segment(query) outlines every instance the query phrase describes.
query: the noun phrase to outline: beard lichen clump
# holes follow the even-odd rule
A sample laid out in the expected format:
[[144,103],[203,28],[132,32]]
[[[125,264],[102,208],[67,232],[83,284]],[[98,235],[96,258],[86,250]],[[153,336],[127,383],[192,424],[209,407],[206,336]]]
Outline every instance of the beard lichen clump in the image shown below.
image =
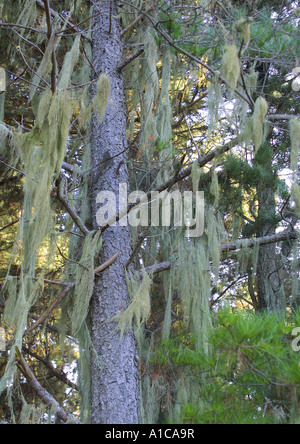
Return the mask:
[[97,93],[94,100],[93,105],[95,111],[97,112],[98,116],[98,122],[102,124],[108,104],[111,88],[111,84],[108,75],[104,74],[102,74],[99,79],[97,83]]
[[290,128],[291,150],[291,159],[290,164],[292,171],[296,171],[298,167],[298,162],[300,146],[300,119],[292,119],[290,122]]
[[268,111],[269,107],[267,102],[263,97],[259,97],[256,102],[255,104],[254,113],[252,118],[253,130],[253,142],[255,147],[255,151],[257,152],[261,146],[263,141],[264,131],[264,125],[265,121]]
[[246,17],[248,18],[241,18],[236,24],[236,30],[241,33],[244,43],[247,47],[250,42],[251,34],[251,25],[254,21],[254,19],[250,17]]
[[150,296],[152,281],[146,272],[143,272],[143,276],[141,282],[139,279],[135,279],[131,276],[127,281],[129,293],[131,297],[131,303],[128,307],[120,316],[116,316],[115,320],[118,320],[118,324],[117,328],[120,332],[122,338],[127,331],[134,330],[137,334],[142,324],[146,322],[150,316],[151,312],[151,301]]
[[292,196],[296,206],[295,209],[298,218],[299,216],[300,218],[300,187],[298,183],[294,183],[292,187]]
[[223,73],[225,78],[227,82],[233,90],[235,90],[240,76],[241,70],[240,62],[238,54],[238,49],[235,44],[234,45],[226,46],[225,52],[223,60]]

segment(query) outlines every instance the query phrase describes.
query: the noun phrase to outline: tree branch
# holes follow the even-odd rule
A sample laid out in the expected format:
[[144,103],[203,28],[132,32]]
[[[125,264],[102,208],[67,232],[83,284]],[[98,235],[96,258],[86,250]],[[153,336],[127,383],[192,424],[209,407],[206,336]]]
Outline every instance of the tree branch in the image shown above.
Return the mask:
[[[253,248],[257,242],[261,246],[284,241],[293,240],[297,239],[297,233],[282,233],[277,235],[263,237],[261,238],[249,239],[249,244],[248,242],[247,248]],[[141,277],[143,275],[143,271],[146,271],[147,274],[156,274],[161,272],[170,270],[172,265],[168,260],[164,262],[155,264],[151,266],[147,267],[143,270],[139,270],[137,274]],[[223,253],[233,251],[239,250],[239,249],[243,248],[242,241],[237,241],[235,242],[221,245],[221,250]]]
[[50,408],[57,405],[57,417],[65,423],[69,423],[80,424],[80,423],[74,416],[70,414],[58,404],[56,400],[51,396],[49,392],[42,387],[28,365],[26,361],[17,347],[16,346],[17,364],[19,369],[31,387],[36,393],[43,402]]
[[294,115],[282,114],[284,115],[276,114],[270,114],[265,118],[271,121],[280,121],[296,119],[300,119],[300,115]]
[[27,354],[28,354],[44,365],[51,373],[54,376],[59,380],[71,388],[76,390],[77,392],[78,390],[78,385],[70,381],[66,375],[63,370],[59,370],[53,367],[50,362],[46,359],[45,359],[34,353],[25,347],[23,347],[23,351]]

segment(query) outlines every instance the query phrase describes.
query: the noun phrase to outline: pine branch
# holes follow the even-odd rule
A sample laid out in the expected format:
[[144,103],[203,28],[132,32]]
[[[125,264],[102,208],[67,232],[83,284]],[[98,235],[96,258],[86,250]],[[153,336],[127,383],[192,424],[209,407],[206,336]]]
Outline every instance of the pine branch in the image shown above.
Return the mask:
[[[276,234],[271,236],[267,236],[259,238],[249,239],[249,241],[247,245],[248,248],[253,248],[257,243],[261,246],[276,243],[283,242],[281,241],[296,240],[298,235],[294,232],[288,232],[290,233],[283,232],[285,233]],[[221,247],[222,252],[236,251],[237,250],[241,249],[242,247],[241,241],[237,241],[231,243],[225,244],[224,243]]]
[[269,114],[268,116],[267,114],[267,119],[271,121],[280,121],[296,119],[300,119],[300,115],[296,115],[282,114],[283,115],[277,114]]
[[43,402],[50,408],[57,405],[57,411],[56,413],[58,418],[65,423],[69,423],[80,424],[80,422],[72,415],[67,412],[64,408],[57,404],[57,401],[51,396],[49,392],[42,387],[37,379],[31,370],[26,361],[17,347],[16,346],[17,364],[19,369],[31,387],[36,393]]
[[139,270],[138,273],[139,277],[142,277],[144,272],[145,272],[148,274],[157,274],[162,272],[167,271],[171,269],[171,262],[167,261],[159,263],[158,263],[154,265],[146,267],[142,270]]
[[[297,233],[288,233],[284,233],[278,234],[272,236],[268,236],[259,238],[249,239],[247,246],[247,248],[253,248],[257,243],[261,246],[291,240],[297,240]],[[155,264],[151,266],[145,268],[144,270],[148,274],[155,274],[170,270],[172,265],[168,260],[164,262]],[[222,244],[221,246],[221,250],[223,253],[238,250],[242,248],[242,244],[240,240],[232,243]],[[139,276],[142,276],[143,270],[138,271]]]
[[71,173],[75,172],[74,171],[74,166],[63,161],[62,164],[62,168],[67,171]]
[[1,232],[11,227],[12,226],[17,225],[15,224],[19,223],[19,219],[15,221],[14,221],[7,225],[2,228],[0,228],[0,232]]

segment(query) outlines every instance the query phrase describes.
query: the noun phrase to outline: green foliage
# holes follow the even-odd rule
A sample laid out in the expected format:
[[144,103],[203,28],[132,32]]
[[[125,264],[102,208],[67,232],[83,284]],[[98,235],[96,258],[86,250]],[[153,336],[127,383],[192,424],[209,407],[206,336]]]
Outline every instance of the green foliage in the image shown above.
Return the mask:
[[294,328],[299,325],[299,311],[291,316],[279,317],[275,314],[263,314],[258,316],[246,311],[239,312],[228,307],[218,312],[214,317],[214,325],[208,340],[212,352],[208,355],[194,349],[192,340],[187,337],[173,338],[160,344],[158,350],[156,362],[166,368],[170,366],[174,371],[182,375],[191,373],[196,377],[201,388],[199,395],[206,400],[206,405],[200,410],[198,404],[193,404],[190,397],[181,412],[181,423],[222,424],[253,424],[290,423],[293,419],[293,393],[299,391],[299,355],[292,348],[293,337],[291,334]]

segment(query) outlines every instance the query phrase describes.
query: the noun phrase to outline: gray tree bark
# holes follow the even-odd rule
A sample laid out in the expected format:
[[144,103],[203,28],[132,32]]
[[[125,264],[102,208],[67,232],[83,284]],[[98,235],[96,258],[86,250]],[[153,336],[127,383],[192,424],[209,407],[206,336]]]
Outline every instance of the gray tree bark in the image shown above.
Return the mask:
[[[103,235],[103,243],[99,263],[104,263],[120,250],[117,261],[96,279],[91,311],[92,339],[97,355],[92,357],[92,424],[134,424],[139,422],[140,416],[139,373],[136,346],[134,335],[130,333],[126,334],[121,339],[116,327],[116,322],[111,322],[112,318],[126,309],[129,303],[125,271],[125,266],[131,254],[131,237],[129,227],[122,227],[118,225],[108,228]],[[91,181],[91,203],[94,229],[99,229],[96,219],[96,213],[99,208],[96,204],[96,195],[102,191],[112,191],[118,196],[119,184],[128,182],[126,126],[126,108],[123,79],[118,69],[123,60],[123,44],[121,36],[122,29],[117,16],[115,2],[97,1],[95,5],[103,11],[96,19],[93,34],[93,65],[98,75],[104,73],[109,76],[111,83],[111,96],[104,120],[99,126],[98,116],[93,116],[92,129],[92,167],[95,167]],[[97,167],[103,159],[107,160],[101,167]]]

